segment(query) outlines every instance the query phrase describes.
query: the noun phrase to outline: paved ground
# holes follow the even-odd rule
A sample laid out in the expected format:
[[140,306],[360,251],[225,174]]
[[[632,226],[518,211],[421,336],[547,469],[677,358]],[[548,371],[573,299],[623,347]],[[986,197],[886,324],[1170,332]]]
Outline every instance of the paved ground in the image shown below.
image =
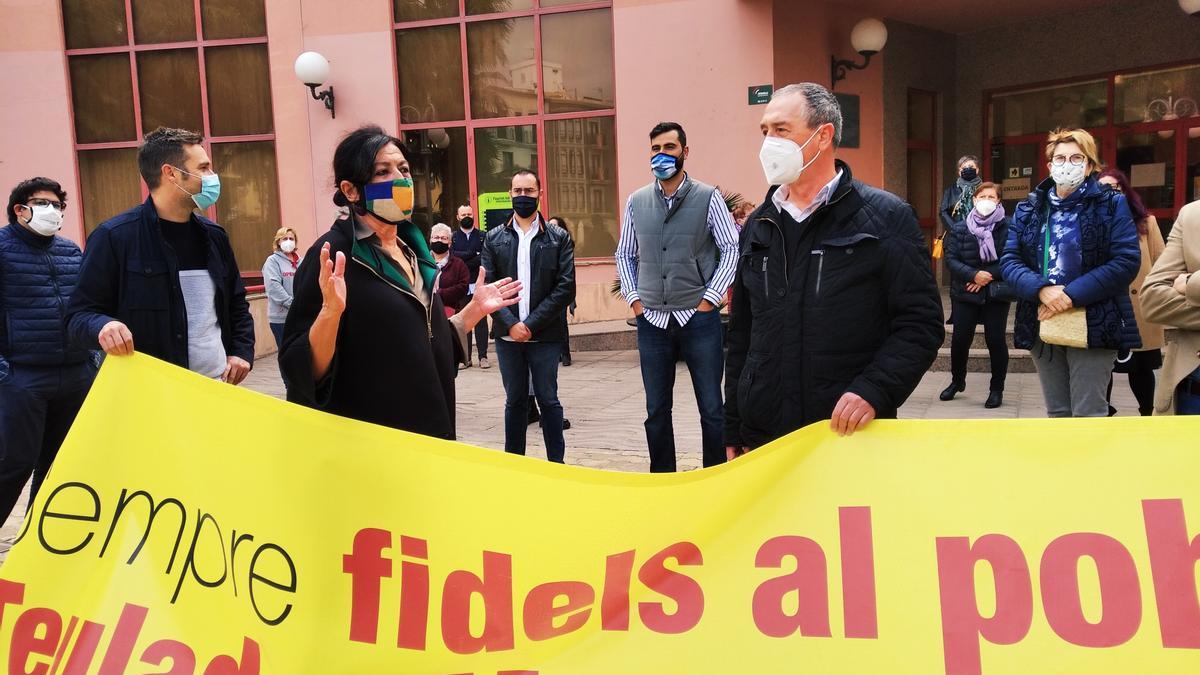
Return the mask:
[[[572,428],[566,432],[566,463],[612,470],[646,472],[649,467],[644,435],[644,399],[636,351],[612,352],[576,352],[573,366],[559,369],[560,396]],[[1046,416],[1041,391],[1035,374],[1013,374],[1008,377],[1004,406],[992,411],[982,407],[987,394],[989,374],[968,374],[967,390],[951,402],[940,402],[936,396],[949,382],[949,373],[930,372],[900,412],[900,418],[1034,418]],[[459,439],[464,442],[499,450],[503,448],[503,392],[499,370],[493,357],[491,369],[474,367],[461,371],[457,382]],[[699,419],[688,373],[682,364],[678,367],[675,391],[675,431],[679,469],[688,470],[700,467],[700,438]],[[283,389],[274,355],[260,359],[244,385],[262,393],[283,398]],[[1136,405],[1124,375],[1117,375],[1114,391],[1114,404],[1122,415],[1136,414]],[[9,547],[23,517],[26,499],[21,499],[19,505],[0,532],[0,562]],[[546,458],[539,428],[529,427],[528,455],[542,459]]]

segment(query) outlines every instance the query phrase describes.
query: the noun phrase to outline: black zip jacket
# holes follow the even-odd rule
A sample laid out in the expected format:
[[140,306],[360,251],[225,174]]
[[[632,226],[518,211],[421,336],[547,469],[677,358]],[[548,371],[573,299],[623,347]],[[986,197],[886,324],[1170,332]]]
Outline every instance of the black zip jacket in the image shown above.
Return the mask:
[[993,283],[1003,281],[1000,258],[1003,254],[1011,221],[1006,217],[994,225],[992,233],[997,259],[988,263],[984,263],[979,253],[978,239],[969,230],[965,220],[957,222],[946,234],[944,242],[947,267],[951,273],[950,296],[952,300],[981,305],[994,298],[991,285],[975,293],[967,290],[966,284],[973,282],[976,274],[980,271],[987,271],[993,276]]
[[[68,305],[67,318],[69,334],[76,348],[99,349],[98,334],[105,324],[113,320],[122,321],[131,332],[136,350],[182,367],[188,368],[187,315],[179,280],[177,258],[162,238],[158,215],[151,199],[101,224],[88,238],[76,286]],[[254,364],[254,324],[237,264],[226,232],[210,220],[193,213],[189,226],[202,228],[208,245],[207,266],[216,290],[215,307],[225,352]]]
[[944,337],[942,306],[923,239],[913,209],[897,196],[853,180],[848,165],[837,162],[844,175],[829,202],[800,225],[773,206],[772,190],[748,220],[740,239],[740,259],[734,288],[726,364],[725,444],[758,447],[809,424],[829,418],[839,398],[846,392],[856,393],[873,406],[879,418],[893,418],[933,362]]
[[[574,301],[576,292],[574,254],[574,242],[564,229],[546,223],[545,219],[538,215],[540,229],[530,244],[530,269],[532,280],[524,280],[530,291],[530,313],[524,322],[533,334],[532,340],[547,342],[561,342],[567,338],[566,312],[569,305]],[[508,222],[487,232],[483,250],[483,266],[487,271],[487,282],[507,277],[518,279],[517,257],[519,242],[513,217]],[[494,312],[492,335],[494,339],[508,336],[510,328],[520,322],[517,304]]]

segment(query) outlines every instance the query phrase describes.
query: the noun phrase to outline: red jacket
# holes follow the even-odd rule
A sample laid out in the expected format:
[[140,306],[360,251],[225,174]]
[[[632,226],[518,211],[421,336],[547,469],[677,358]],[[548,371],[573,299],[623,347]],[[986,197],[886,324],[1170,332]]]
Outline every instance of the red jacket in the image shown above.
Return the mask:
[[448,309],[459,310],[464,305],[471,279],[466,263],[450,254],[445,265],[439,273],[437,283],[438,293],[442,300],[444,306]]

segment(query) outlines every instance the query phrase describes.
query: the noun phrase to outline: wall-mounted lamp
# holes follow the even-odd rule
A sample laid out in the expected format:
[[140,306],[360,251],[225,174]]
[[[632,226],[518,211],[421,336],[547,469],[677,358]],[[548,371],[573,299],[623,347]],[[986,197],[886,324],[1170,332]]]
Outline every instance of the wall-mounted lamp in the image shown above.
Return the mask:
[[313,99],[324,102],[325,107],[330,111],[331,117],[336,118],[335,109],[335,99],[332,85],[319,93],[316,88],[323,84],[329,75],[329,61],[318,52],[308,51],[299,55],[294,62],[294,71],[298,79],[310,89]]
[[872,56],[882,50],[887,41],[888,34],[885,24],[878,19],[866,18],[858,22],[852,30],[850,38],[851,44],[855,51],[865,58],[861,64],[848,60],[839,60],[835,55],[831,55],[831,79],[832,87],[836,87],[836,83],[845,78],[850,70],[859,69],[864,69],[868,66]]

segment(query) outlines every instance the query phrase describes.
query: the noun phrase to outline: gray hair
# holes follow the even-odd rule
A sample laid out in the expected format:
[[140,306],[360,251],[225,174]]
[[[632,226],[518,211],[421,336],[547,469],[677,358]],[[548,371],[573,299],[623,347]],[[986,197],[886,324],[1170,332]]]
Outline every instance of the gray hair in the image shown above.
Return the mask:
[[833,147],[841,146],[843,119],[840,105],[832,92],[821,85],[810,82],[803,82],[784,86],[774,92],[772,98],[791,95],[800,95],[804,97],[806,104],[806,123],[809,128],[815,128],[827,123],[833,125],[834,129]]
[[450,227],[444,223],[439,222],[438,224],[433,225],[430,231],[430,237],[443,231],[446,235],[451,235],[452,231]]

